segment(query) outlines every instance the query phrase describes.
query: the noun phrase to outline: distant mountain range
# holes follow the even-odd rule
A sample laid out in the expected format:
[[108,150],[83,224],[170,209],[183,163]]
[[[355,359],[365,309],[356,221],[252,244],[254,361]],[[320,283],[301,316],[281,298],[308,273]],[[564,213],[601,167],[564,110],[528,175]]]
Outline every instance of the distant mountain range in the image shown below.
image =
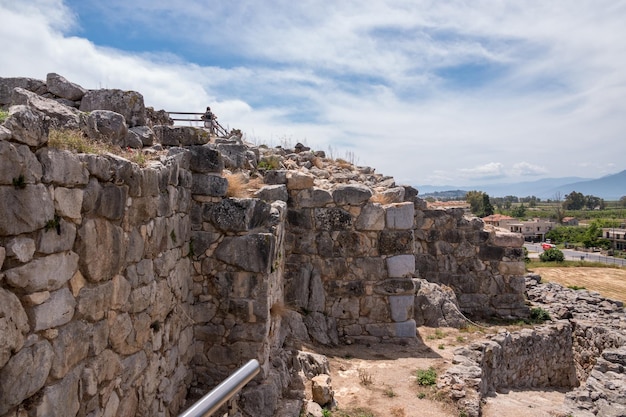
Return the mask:
[[492,197],[501,197],[512,195],[520,197],[535,196],[543,200],[552,199],[560,192],[561,198],[573,191],[579,192],[585,195],[593,195],[608,200],[617,200],[621,197],[626,195],[626,170],[618,173],[595,179],[576,177],[549,178],[528,182],[467,186],[456,186],[452,185],[436,186],[427,185],[417,186],[420,197],[432,196],[442,198],[449,198],[467,191],[476,190],[485,192]]

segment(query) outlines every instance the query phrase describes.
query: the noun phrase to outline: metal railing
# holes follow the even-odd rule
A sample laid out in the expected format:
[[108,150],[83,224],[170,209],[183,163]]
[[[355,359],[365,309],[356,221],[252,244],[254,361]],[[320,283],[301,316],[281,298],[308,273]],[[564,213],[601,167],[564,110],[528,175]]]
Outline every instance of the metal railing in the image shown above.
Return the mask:
[[256,359],[252,359],[236,371],[216,387],[185,411],[178,417],[209,417],[228,401],[260,372],[260,364]]
[[[214,119],[210,128],[214,128],[217,132],[225,136],[227,135],[227,131],[220,125],[218,121]],[[176,121],[200,122],[204,122],[207,121],[201,118],[202,117],[196,118],[174,118],[170,117],[171,120]],[[183,115],[187,116],[188,115],[202,116],[206,113],[188,112],[175,112],[167,111],[168,115]]]

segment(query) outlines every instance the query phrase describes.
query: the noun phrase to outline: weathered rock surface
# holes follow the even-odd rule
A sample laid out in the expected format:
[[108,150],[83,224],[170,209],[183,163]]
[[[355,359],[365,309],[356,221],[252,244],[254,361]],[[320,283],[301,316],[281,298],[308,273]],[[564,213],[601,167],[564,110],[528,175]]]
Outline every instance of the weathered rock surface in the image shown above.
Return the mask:
[[49,92],[61,98],[73,101],[81,100],[87,91],[87,90],[76,84],[69,81],[63,77],[55,73],[48,73],[46,79],[46,85]]
[[92,112],[98,110],[108,110],[119,114],[123,116],[129,128],[130,127],[141,126],[146,125],[146,113],[143,96],[140,93],[132,91],[124,91],[117,89],[100,89],[98,90],[90,90],[83,96],[80,106],[80,111],[87,112]]

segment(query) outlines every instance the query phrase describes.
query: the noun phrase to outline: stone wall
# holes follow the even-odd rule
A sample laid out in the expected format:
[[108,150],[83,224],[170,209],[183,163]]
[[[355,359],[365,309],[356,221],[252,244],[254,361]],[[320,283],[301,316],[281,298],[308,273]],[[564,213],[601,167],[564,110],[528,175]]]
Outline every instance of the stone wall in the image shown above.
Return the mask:
[[480,416],[480,400],[489,393],[512,388],[571,388],[578,385],[573,355],[571,326],[567,323],[557,323],[552,325],[523,330],[511,333],[504,330],[495,335],[488,336],[488,340],[474,343],[468,347],[456,348],[453,364],[439,380],[438,388],[450,395],[469,416]]
[[[263,371],[241,394],[239,404],[247,416],[281,415],[278,398],[291,398],[287,410],[299,409],[298,372],[304,375],[293,338],[328,344],[359,341],[372,342],[415,337],[417,324],[452,324],[458,307],[471,314],[517,316],[526,314],[520,289],[521,241],[514,236],[483,230],[482,222],[465,218],[460,211],[429,211],[412,187],[396,187],[392,178],[373,173],[373,169],[330,160],[299,145],[293,150],[248,147],[238,138],[210,138],[206,129],[171,125],[165,113],[145,109],[140,93],[117,90],[87,90],[51,73],[45,81],[20,78],[0,78],[0,107],[10,107],[8,120],[0,127],[0,402],[0,416],[145,415],[168,416],[177,414],[186,401],[199,397],[252,357],[259,360]],[[69,129],[120,148],[120,155],[75,153],[48,145],[51,130]],[[231,197],[225,170],[238,171],[244,178],[262,173],[265,185],[251,197]],[[140,156],[148,158],[144,168],[129,160]],[[276,161],[281,169],[257,169]]]
[[526,278],[527,293],[534,306],[548,311],[552,320],[541,326],[512,333],[503,331],[483,341],[456,350],[453,364],[439,380],[438,387],[448,393],[469,416],[480,416],[480,400],[489,393],[509,388],[576,388],[566,394],[564,413],[577,417],[623,415],[626,410],[626,359],[626,319],[622,302],[603,298],[597,293],[584,290],[573,290],[554,283],[540,283],[541,279],[538,275],[528,274]]
[[462,311],[473,316],[528,317],[523,294],[524,284],[523,242],[520,235],[484,229],[481,220],[466,218],[462,210],[427,210],[421,200],[403,201],[405,193],[401,186],[395,195],[398,201],[387,204],[371,202],[372,190],[360,183],[340,184],[328,189],[316,187],[312,176],[295,175],[285,178],[289,199],[286,246],[287,255],[285,281],[287,302],[302,313],[312,338],[323,344],[338,343],[338,340],[372,342],[394,338],[415,337],[416,318],[423,325],[422,313],[426,305],[421,297],[415,297],[420,289],[418,277],[453,288]]
[[416,269],[420,276],[431,282],[439,283],[454,288],[459,305],[463,312],[475,317],[528,317],[528,311],[524,301],[524,283],[523,240],[521,235],[492,229],[486,229],[480,219],[465,217],[462,209],[416,211],[415,237],[416,241]]
[[193,326],[189,317],[192,284],[189,261],[191,174],[179,155],[169,155],[143,169],[123,158],[72,153],[47,147],[46,137],[36,137],[37,147],[29,147],[21,133],[14,131],[9,140],[0,140],[0,246],[2,250],[0,284],[0,415],[13,415],[21,410],[35,416],[105,415],[174,415],[184,402],[191,373],[190,364],[193,353]]

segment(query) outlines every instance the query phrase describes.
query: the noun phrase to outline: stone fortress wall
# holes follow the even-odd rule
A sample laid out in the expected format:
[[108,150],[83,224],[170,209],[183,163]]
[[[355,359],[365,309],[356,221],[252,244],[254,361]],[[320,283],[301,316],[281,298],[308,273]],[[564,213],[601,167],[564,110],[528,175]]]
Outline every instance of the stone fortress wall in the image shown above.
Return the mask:
[[[302,357],[293,339],[326,344],[361,342],[368,343],[415,337],[416,325],[446,325],[460,321],[457,309],[476,316],[525,317],[522,240],[518,235],[485,230],[479,220],[464,217],[462,210],[428,210],[413,188],[396,186],[392,178],[373,173],[372,168],[343,166],[307,149],[288,150],[246,146],[239,138],[211,139],[204,129],[170,125],[166,114],[145,108],[140,93],[117,90],[85,90],[53,73],[44,81],[21,78],[0,78],[0,106],[10,107],[10,117],[0,128],[0,394],[0,416],[176,415],[187,399],[200,396],[249,359],[259,359],[263,371],[241,394],[239,404],[246,415],[297,415]],[[82,130],[87,136],[153,155],[144,168],[118,155],[77,154],[48,146],[48,131],[61,128]],[[265,185],[249,198],[228,197],[227,170],[262,176]],[[262,169],[275,157],[282,161],[277,169]],[[292,408],[276,410],[279,403]]]

